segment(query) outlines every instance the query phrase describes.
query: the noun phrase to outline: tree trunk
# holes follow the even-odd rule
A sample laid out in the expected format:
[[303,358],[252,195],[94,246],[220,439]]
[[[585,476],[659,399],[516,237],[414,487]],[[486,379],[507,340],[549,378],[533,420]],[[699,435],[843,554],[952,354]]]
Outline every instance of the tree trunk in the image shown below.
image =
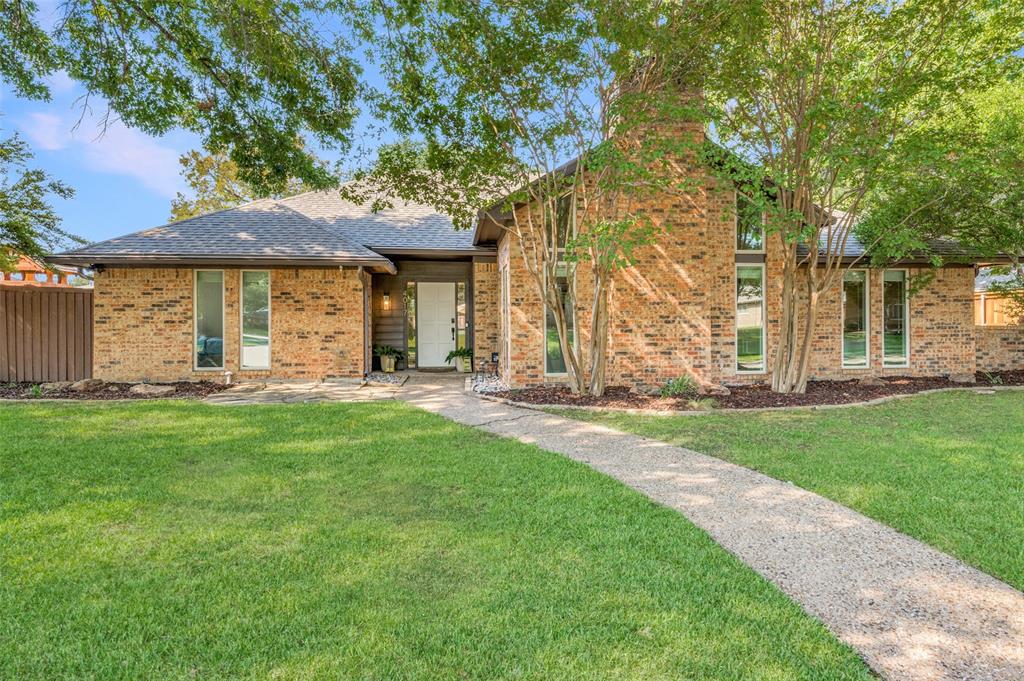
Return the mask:
[[805,309],[805,324],[795,375],[792,392],[802,394],[806,392],[809,373],[809,365],[813,350],[813,341],[820,293],[813,288],[809,279],[807,301]]
[[602,396],[605,390],[609,320],[607,283],[605,276],[595,272],[591,324],[589,363],[590,382],[589,386],[590,394],[596,396]]
[[783,284],[781,300],[782,304],[779,333],[772,377],[772,388],[775,392],[786,393],[791,392],[793,384],[794,368],[796,357],[796,340],[798,329],[798,320],[796,288],[795,259],[785,261],[783,272]]

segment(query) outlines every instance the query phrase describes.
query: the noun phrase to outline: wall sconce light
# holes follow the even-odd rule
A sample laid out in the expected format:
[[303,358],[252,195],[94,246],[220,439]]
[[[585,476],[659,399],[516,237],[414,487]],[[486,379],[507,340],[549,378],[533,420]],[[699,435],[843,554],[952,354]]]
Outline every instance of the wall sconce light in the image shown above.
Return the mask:
[[382,306],[384,310],[390,310],[390,294],[384,293],[382,297]]

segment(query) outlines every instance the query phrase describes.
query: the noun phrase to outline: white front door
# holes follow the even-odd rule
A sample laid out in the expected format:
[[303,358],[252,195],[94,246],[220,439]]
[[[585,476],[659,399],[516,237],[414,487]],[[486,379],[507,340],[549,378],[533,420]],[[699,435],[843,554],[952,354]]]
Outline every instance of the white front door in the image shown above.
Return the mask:
[[449,352],[456,348],[456,283],[419,282],[417,288],[417,367],[442,367],[449,366],[445,360]]

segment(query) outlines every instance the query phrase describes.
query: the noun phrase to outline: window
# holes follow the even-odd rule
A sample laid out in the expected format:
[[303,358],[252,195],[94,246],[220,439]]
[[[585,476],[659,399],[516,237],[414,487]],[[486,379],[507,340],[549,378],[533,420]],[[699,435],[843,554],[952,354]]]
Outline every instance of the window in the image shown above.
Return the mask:
[[764,265],[738,265],[736,277],[736,367],[738,372],[765,372],[765,326]]
[[[559,339],[554,312],[545,304],[544,334],[545,354],[545,373],[551,375],[565,374],[567,370]],[[570,287],[570,269],[567,263],[559,262],[556,268],[556,286],[560,302],[566,320],[567,340],[570,346],[575,345],[574,308]],[[574,198],[572,193],[567,193],[558,199],[556,206],[557,213],[555,217],[559,250],[561,254],[574,226]]]
[[195,369],[220,369],[224,367],[224,271],[195,270],[194,308],[195,350]]
[[907,274],[905,270],[888,270],[883,273],[883,326],[884,330],[883,349],[883,365],[888,366],[906,366],[909,361],[909,334]]
[[[544,327],[545,349],[545,373],[554,375],[563,374],[567,371],[559,339],[554,312],[545,304],[545,323]],[[570,294],[568,265],[561,263],[557,267],[556,285],[566,320],[568,343],[572,346],[575,342],[573,306]]]
[[842,303],[842,322],[843,326],[842,345],[842,365],[847,368],[867,368],[869,364],[868,337],[868,273],[864,270],[853,270],[845,273],[843,280]]
[[416,306],[416,283],[407,281],[404,296],[406,315],[407,344],[406,353],[406,366],[411,368],[416,366],[417,358]]
[[467,339],[467,317],[466,294],[466,286],[465,282],[456,282],[456,288],[457,348],[465,348]]
[[266,271],[242,271],[241,292],[242,317],[241,322],[241,368],[246,369],[270,369],[270,273]]
[[736,197],[736,252],[752,252],[759,253],[764,252],[764,223],[763,216],[755,203],[747,197],[737,192]]

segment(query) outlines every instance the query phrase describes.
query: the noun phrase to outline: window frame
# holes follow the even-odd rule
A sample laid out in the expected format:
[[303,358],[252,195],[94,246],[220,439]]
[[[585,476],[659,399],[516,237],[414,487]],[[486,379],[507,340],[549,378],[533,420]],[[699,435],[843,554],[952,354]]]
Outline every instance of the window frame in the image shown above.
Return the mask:
[[[745,375],[764,375],[768,373],[767,332],[767,271],[765,263],[735,263],[733,282],[734,316],[734,361],[733,366],[736,374]],[[739,302],[738,281],[740,268],[758,268],[761,272],[762,299],[761,304],[761,320],[762,369],[742,369],[738,360],[739,342]]]
[[[566,366],[566,371],[560,372],[549,372],[547,364],[547,340],[548,330],[547,315],[548,307],[546,299],[542,299],[543,321],[542,348],[543,374],[546,377],[560,378],[568,376],[568,367],[563,356],[563,362]],[[573,348],[578,354],[579,348],[579,335],[576,329],[575,321],[575,305],[572,311],[573,336],[572,343]],[[545,291],[547,286],[547,273],[545,270],[544,277]],[[573,268],[573,279],[575,280],[576,272]],[[559,266],[563,263],[559,260]]]
[[760,237],[761,249],[739,249],[739,221],[740,217],[739,204],[739,200],[741,196],[749,201],[753,201],[748,195],[735,189],[734,194],[734,234],[733,245],[735,253],[740,254],[758,254],[762,255],[766,254],[766,217],[763,210],[761,214],[761,224]]
[[[840,305],[841,309],[840,330],[840,341],[841,369],[846,370],[870,370],[872,365],[872,356],[870,347],[871,341],[871,274],[869,268],[852,268],[845,271],[840,281]],[[845,293],[845,281],[846,275],[853,272],[863,272],[865,276],[864,286],[865,350],[864,365],[857,364],[855,365],[847,364],[845,349],[845,326],[846,316]]]
[[[207,268],[193,269],[192,313],[193,321],[193,328],[192,339],[193,343],[192,360],[193,372],[222,372],[226,371],[227,350],[226,345],[226,273],[225,269]],[[198,317],[197,313],[198,293],[198,276],[199,272],[221,272],[221,301],[222,323],[222,341],[224,345],[222,356],[222,365],[218,367],[199,367],[197,361]]]
[[[911,338],[910,289],[909,284],[911,271],[907,268],[887,268],[882,271],[881,299],[882,303],[882,346],[881,359],[883,368],[909,368],[911,357]],[[904,315],[903,320],[904,326],[905,360],[900,364],[886,362],[885,343],[885,273],[891,271],[904,272],[904,294],[903,307]]]
[[[256,371],[272,369],[272,301],[272,276],[270,270],[243,269],[239,271],[239,369]],[[268,341],[267,348],[268,364],[264,366],[249,366],[244,363],[244,297],[245,290],[244,285],[244,276],[246,272],[267,273],[267,325]]]

